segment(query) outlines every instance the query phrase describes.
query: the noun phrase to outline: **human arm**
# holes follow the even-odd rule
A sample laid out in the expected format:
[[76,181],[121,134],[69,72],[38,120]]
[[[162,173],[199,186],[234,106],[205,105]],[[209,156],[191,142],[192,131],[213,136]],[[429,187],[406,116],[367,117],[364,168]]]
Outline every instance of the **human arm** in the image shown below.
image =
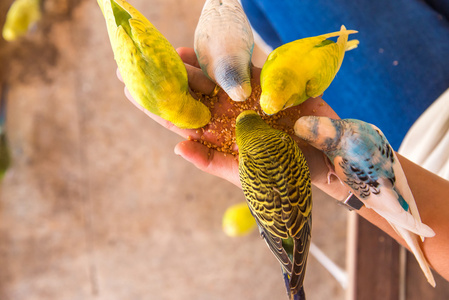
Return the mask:
[[[449,228],[449,204],[445,200],[445,191],[449,191],[449,183],[430,173],[398,155],[409,182],[420,212],[423,223],[429,225],[436,233],[436,237],[426,239],[423,248],[424,252],[433,268],[448,280],[449,278],[449,252],[444,249],[449,249],[449,238],[447,232]],[[225,179],[240,187],[240,183],[238,175],[238,162],[233,156],[208,147],[200,143],[191,140],[187,140],[178,144],[175,148],[175,153],[181,156],[203,171]],[[311,173],[312,183],[316,186],[336,199],[341,200],[348,196],[349,189],[342,185],[337,179],[328,184],[327,179],[328,168],[323,154],[297,138],[295,138],[307,159]],[[198,67],[195,55],[192,49],[182,48],[178,50],[187,67],[191,88],[209,95],[214,89],[215,85],[206,78]],[[338,118],[337,114],[320,98],[311,98],[299,106],[289,109],[291,113],[297,114],[297,119],[302,115],[318,115]],[[387,222],[372,210],[364,207],[359,210],[360,215],[389,234],[399,242],[405,245]],[[153,119],[170,130],[186,138],[198,140],[202,133],[196,130],[181,130],[170,123],[144,110]],[[220,135],[206,132],[203,137],[211,143],[216,143]],[[260,70],[253,67],[253,81],[258,81]],[[225,104],[226,96],[223,92],[219,92],[219,102]],[[133,102],[132,98],[126,91],[128,99]],[[217,105],[214,110],[219,110]]]

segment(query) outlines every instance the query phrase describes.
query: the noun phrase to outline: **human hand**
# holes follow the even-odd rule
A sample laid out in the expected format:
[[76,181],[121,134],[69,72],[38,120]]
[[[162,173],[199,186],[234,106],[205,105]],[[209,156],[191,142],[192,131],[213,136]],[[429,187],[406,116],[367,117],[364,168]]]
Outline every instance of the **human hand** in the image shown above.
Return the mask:
[[[240,187],[240,183],[238,171],[238,161],[230,152],[237,152],[237,145],[229,143],[230,132],[234,130],[235,119],[241,111],[248,109],[259,110],[253,105],[258,105],[258,95],[253,93],[256,97],[252,104],[249,99],[242,103],[232,102],[221,89],[212,105],[207,101],[211,100],[206,96],[206,104],[211,108],[212,118],[211,123],[201,129],[179,129],[171,123],[149,112],[137,104],[125,86],[125,94],[127,98],[150,117],[163,126],[187,139],[175,146],[175,153],[192,163],[201,170],[216,176],[223,178]],[[319,151],[293,135],[293,125],[298,118],[305,115],[327,116],[333,118],[338,118],[337,114],[320,97],[309,99],[300,105],[285,110],[273,118],[275,124],[287,131],[299,145],[307,160],[310,170],[312,183],[333,197],[340,200],[348,196],[348,189],[343,187],[337,179],[328,184],[327,177],[329,169],[325,156]],[[200,68],[194,51],[190,48],[178,48],[177,51],[186,65],[190,88],[202,94],[209,95],[213,92],[216,85],[203,74]],[[260,68],[252,67],[252,81],[253,89],[260,84]]]

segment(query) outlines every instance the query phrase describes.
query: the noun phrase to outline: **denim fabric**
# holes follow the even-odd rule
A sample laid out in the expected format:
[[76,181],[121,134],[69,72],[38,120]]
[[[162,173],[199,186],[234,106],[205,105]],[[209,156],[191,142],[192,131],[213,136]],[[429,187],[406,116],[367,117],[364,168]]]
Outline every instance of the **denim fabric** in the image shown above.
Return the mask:
[[342,66],[331,86],[324,92],[323,99],[343,118],[357,118],[376,125],[383,131],[394,148],[397,149],[408,130],[414,122],[449,86],[449,27],[448,16],[449,0],[363,0],[359,1],[347,0],[328,1],[324,0],[242,0],[243,6],[253,27],[270,46],[274,47],[298,39],[335,31],[343,24],[349,29],[354,29],[360,32],[350,36],[360,41],[359,47],[346,53]]

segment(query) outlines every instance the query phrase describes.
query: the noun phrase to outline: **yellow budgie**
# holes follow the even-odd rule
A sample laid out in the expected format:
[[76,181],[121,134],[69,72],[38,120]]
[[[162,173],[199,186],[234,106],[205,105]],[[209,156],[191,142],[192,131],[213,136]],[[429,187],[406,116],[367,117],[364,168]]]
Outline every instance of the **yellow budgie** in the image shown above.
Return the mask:
[[12,41],[26,34],[31,26],[37,22],[41,17],[41,13],[40,0],[15,0],[12,4],[7,14],[5,23],[2,32],[3,38],[7,41]]
[[106,20],[109,36],[116,61],[124,82],[137,103],[149,111],[171,122],[179,128],[200,128],[207,124],[212,116],[209,109],[202,103],[192,97],[189,90],[187,74],[184,64],[174,48],[156,28],[137,10],[124,0],[97,0]]
[[[310,97],[316,97],[320,95],[328,88],[339,69],[342,63],[345,51],[350,50],[358,46],[359,41],[355,40],[348,41],[348,35],[357,32],[353,30],[347,30],[343,25],[340,31],[314,37],[306,38],[294,41],[281,46],[274,50],[268,57],[262,69],[260,78],[262,93],[260,99],[260,103],[261,107],[265,113],[271,115],[289,107],[301,104]],[[327,38],[339,36],[336,43]]]

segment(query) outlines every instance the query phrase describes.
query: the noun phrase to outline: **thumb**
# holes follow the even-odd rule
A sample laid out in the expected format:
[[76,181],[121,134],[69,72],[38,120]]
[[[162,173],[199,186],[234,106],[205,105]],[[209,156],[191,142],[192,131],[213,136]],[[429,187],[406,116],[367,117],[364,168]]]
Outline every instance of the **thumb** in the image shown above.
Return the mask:
[[233,155],[224,153],[208,147],[198,142],[188,140],[179,143],[175,147],[174,152],[193,164],[199,169],[212,175],[225,179],[241,188],[238,170],[238,161]]

